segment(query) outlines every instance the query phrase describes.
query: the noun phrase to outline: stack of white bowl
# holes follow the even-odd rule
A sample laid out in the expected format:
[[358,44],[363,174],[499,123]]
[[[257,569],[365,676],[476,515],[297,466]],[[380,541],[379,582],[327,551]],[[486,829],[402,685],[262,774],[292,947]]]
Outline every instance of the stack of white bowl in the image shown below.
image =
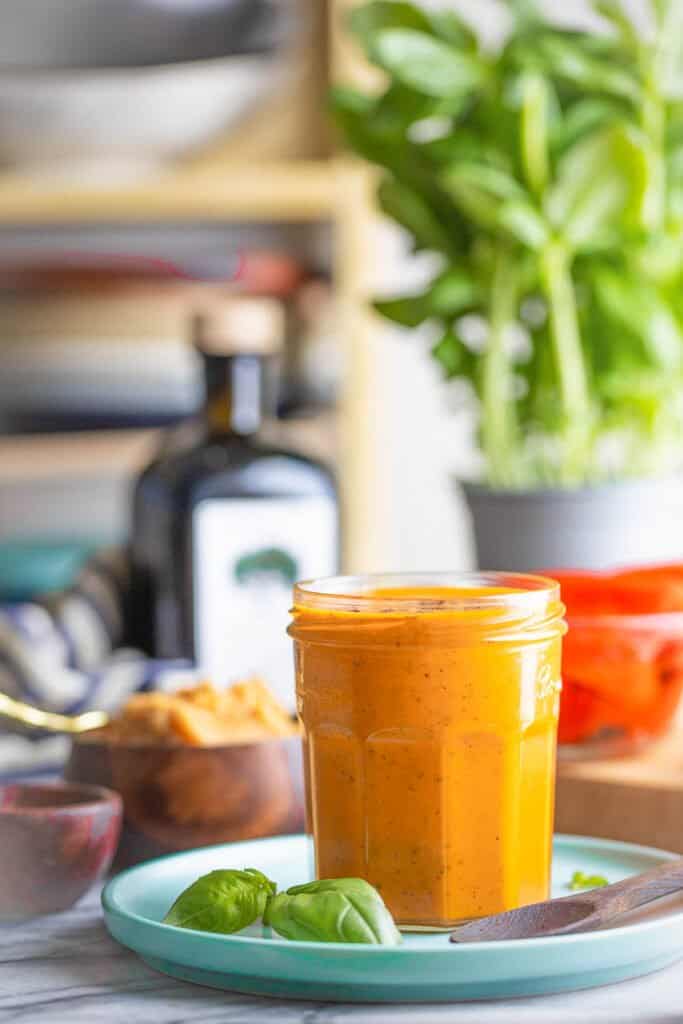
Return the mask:
[[0,163],[32,176],[54,181],[121,182],[157,171],[169,161],[193,152],[228,131],[278,84],[280,52],[297,26],[296,0],[26,0],[3,0],[0,39]]

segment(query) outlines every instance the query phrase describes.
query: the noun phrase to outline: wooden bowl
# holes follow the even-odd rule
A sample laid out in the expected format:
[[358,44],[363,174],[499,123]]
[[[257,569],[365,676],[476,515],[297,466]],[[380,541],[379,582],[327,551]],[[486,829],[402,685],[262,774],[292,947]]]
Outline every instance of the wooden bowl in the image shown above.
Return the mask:
[[122,812],[121,798],[115,793],[93,785],[26,783],[14,783],[0,786],[0,920],[14,921],[68,909],[107,871],[111,863],[119,834]]
[[65,775],[68,780],[90,782],[110,787],[123,797],[124,821],[115,867],[120,868],[167,853],[214,844],[302,831],[304,824],[304,805],[301,742],[298,737],[216,747],[123,744],[104,741],[102,732],[94,731],[74,740]]

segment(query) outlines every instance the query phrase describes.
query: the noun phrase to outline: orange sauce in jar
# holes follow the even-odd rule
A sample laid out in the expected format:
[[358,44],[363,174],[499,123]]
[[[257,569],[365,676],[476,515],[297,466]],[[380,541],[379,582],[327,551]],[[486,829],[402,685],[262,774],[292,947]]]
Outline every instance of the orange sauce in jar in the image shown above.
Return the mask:
[[556,583],[539,577],[485,574],[476,576],[346,577],[297,585],[290,633],[295,641],[298,707],[304,730],[309,824],[313,835],[318,877],[362,876],[378,888],[398,923],[405,928],[449,928],[455,923],[549,897],[563,607]]

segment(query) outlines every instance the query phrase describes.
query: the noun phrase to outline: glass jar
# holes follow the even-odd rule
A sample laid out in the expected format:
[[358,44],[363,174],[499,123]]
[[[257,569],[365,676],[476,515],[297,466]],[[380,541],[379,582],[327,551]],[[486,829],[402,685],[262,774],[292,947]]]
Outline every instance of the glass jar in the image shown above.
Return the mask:
[[362,876],[378,888],[399,925],[405,929],[448,929],[457,923],[548,898],[550,881],[556,739],[560,687],[561,638],[565,629],[557,584],[542,577],[488,573],[340,577],[297,584],[290,633],[295,642],[298,709],[304,730],[308,822],[314,836],[317,877]]

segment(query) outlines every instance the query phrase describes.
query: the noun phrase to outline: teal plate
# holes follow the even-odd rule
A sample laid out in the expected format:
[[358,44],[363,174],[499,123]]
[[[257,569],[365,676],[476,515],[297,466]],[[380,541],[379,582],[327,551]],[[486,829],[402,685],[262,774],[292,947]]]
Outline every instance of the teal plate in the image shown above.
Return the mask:
[[[471,1000],[533,995],[597,986],[647,974],[683,958],[683,911],[680,903],[660,902],[654,911],[619,927],[572,936],[454,946],[444,934],[412,934],[399,948],[287,941],[263,936],[261,925],[229,937],[162,925],[161,920],[178,894],[200,875],[217,868],[256,866],[284,887],[304,881],[309,874],[310,859],[309,840],[301,835],[214,846],[162,858],[122,872],[105,887],[103,898],[105,920],[111,936],[140,955],[152,967],[175,978],[220,989],[284,998],[357,1002],[418,1002]],[[567,895],[567,883],[575,871],[605,875],[611,882],[651,868],[674,856],[659,850],[604,840],[558,835],[554,845],[554,896]]]

